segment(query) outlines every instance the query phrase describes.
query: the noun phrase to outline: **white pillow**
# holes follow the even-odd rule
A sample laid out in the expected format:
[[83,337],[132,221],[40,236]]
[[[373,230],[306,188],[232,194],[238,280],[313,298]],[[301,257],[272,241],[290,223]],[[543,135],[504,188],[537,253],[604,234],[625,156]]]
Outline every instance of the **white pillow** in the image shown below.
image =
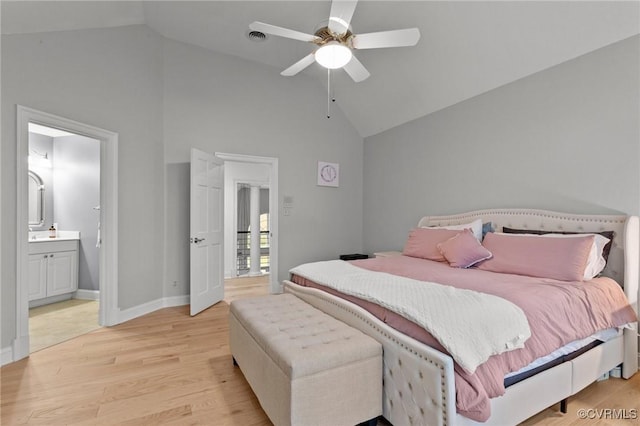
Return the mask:
[[478,241],[482,241],[482,219],[477,219],[472,222],[464,224],[457,225],[439,226],[429,226],[429,228],[436,229],[459,230],[470,229]]
[[553,233],[545,234],[525,234],[499,233],[503,235],[514,236],[533,236],[540,237],[563,238],[581,237],[593,235],[594,237],[594,241],[585,268],[583,277],[584,281],[588,281],[596,277],[606,266],[606,261],[602,253],[605,246],[610,240],[602,235],[595,233],[591,234],[587,233],[569,234],[557,234]]

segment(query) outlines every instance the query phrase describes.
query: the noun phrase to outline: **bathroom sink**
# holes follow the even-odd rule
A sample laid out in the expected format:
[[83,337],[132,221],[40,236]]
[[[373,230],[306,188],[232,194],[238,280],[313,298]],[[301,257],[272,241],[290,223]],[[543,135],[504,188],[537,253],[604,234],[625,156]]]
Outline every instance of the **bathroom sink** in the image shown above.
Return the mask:
[[29,231],[29,242],[48,242],[52,241],[75,240],[79,240],[80,236],[80,231],[56,231],[56,238],[51,238],[49,231]]

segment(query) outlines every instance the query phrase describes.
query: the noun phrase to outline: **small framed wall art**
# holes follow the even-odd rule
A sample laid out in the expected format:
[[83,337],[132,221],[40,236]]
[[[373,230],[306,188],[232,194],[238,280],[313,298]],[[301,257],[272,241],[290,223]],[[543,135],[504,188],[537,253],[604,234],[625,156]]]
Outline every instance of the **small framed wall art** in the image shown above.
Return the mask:
[[318,162],[317,177],[317,185],[320,186],[339,187],[339,164],[320,161]]

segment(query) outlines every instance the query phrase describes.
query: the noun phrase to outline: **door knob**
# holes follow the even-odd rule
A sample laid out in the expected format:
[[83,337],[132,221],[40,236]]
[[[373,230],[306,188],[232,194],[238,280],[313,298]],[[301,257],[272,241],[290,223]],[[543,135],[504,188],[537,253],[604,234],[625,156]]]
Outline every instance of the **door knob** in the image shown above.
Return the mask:
[[205,240],[205,238],[194,238],[194,243],[198,243]]

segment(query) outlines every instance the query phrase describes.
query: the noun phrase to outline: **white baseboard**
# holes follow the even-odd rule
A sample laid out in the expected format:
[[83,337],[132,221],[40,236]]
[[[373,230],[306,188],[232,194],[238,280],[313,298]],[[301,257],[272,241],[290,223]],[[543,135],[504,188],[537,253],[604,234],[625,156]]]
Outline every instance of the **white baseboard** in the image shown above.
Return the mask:
[[188,295],[180,295],[182,296],[177,296],[167,297],[163,299],[163,307],[169,307],[180,306],[189,305],[190,303],[190,296]]
[[186,305],[189,304],[189,295],[183,295],[181,296],[175,296],[158,299],[133,307],[122,310],[120,310],[118,317],[118,323],[125,322],[138,317],[155,311],[162,308]]
[[119,311],[117,324],[119,324],[152,312],[162,308],[162,299],[157,299],[157,300],[145,303],[141,305],[136,306]]
[[3,366],[12,362],[13,362],[13,351],[11,347],[5,347],[7,348],[2,348],[0,351],[0,365]]
[[0,359],[1,365],[8,364],[12,362],[17,361],[26,357],[29,356],[29,335],[14,339],[11,346],[0,349]]
[[49,304],[56,303],[72,299],[73,293],[64,293],[66,294],[57,295],[35,300],[29,301],[29,308],[33,308]]
[[97,290],[92,290],[78,289],[75,293],[73,297],[73,298],[77,299],[86,300],[99,300],[100,296],[100,292]]

